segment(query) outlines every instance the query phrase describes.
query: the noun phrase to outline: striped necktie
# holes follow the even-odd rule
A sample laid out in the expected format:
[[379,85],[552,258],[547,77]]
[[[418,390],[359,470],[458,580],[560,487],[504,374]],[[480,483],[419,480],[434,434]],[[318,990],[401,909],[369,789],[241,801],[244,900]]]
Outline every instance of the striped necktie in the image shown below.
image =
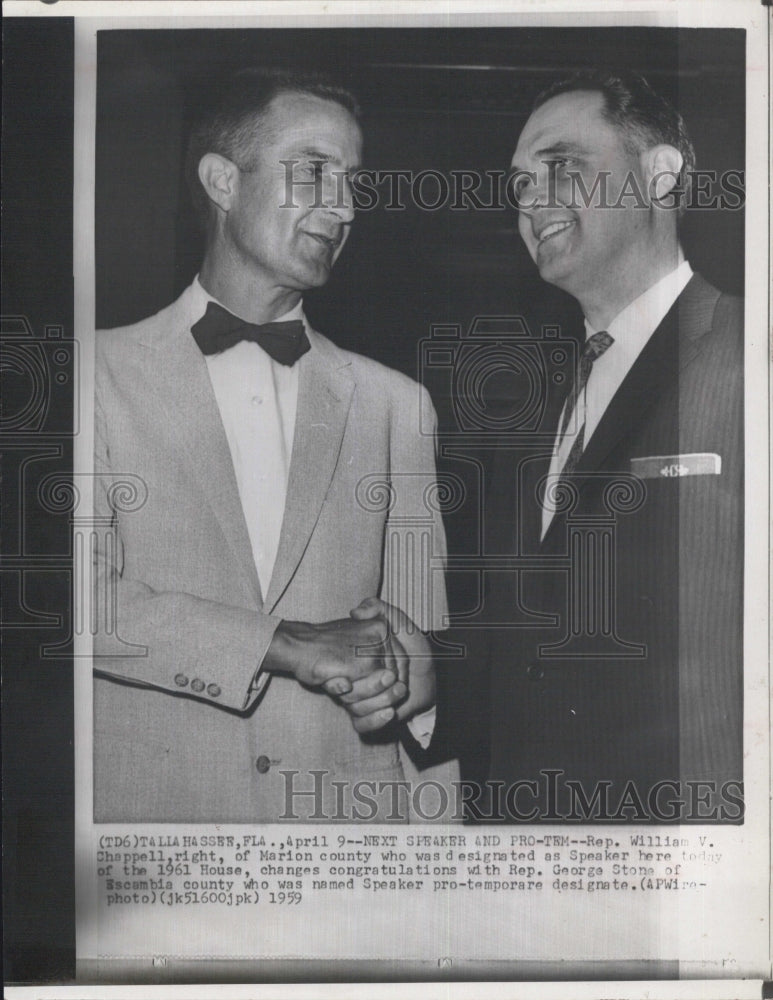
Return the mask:
[[[586,385],[594,363],[615,341],[606,331],[599,331],[587,339],[581,355],[579,367],[571,390],[566,401],[560,433],[559,442],[563,440],[572,414],[575,409],[578,400]],[[561,470],[561,476],[570,475],[576,468],[584,447],[585,422],[579,429],[567,458]]]

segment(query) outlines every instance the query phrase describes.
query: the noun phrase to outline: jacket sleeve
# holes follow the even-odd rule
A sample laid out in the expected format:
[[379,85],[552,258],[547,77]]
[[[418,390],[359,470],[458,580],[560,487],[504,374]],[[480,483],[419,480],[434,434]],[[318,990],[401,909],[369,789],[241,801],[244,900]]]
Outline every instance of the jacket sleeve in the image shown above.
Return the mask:
[[435,463],[436,415],[428,392],[421,386],[413,382],[409,389],[394,398],[391,416],[390,467],[389,473],[390,507],[386,525],[383,580],[380,597],[401,609],[423,631],[446,629],[448,611],[445,586],[446,542],[441,510],[449,495],[448,484],[438,482]]
[[739,782],[743,773],[743,620],[744,534],[743,334],[742,303],[733,297],[721,296],[714,314],[713,347],[704,377],[696,381],[682,407],[691,413],[683,419],[695,423],[706,451],[716,451],[721,457],[721,474],[683,479],[679,513],[679,638],[680,768],[682,780],[713,780],[719,788],[726,781]]
[[97,394],[95,416],[94,518],[90,546],[92,588],[88,613],[93,636],[94,668],[97,674],[121,682],[195,698],[214,705],[240,711],[250,708],[268,678],[257,673],[280,619],[250,609],[214,602],[180,591],[160,592],[125,573],[124,546],[121,529],[121,517],[127,510],[120,472],[111,467],[110,449],[101,402]]

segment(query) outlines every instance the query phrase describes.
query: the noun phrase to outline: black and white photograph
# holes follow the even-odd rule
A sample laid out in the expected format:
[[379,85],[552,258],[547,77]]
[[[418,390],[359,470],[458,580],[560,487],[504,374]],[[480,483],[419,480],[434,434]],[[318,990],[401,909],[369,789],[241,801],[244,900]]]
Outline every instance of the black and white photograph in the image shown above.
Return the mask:
[[[769,12],[760,4],[655,4],[641,12],[522,4],[507,12],[437,11],[422,3],[353,12],[340,5],[198,5],[91,5],[59,4],[5,18],[12,99],[3,99],[14,142],[5,173],[10,232],[4,243],[3,378],[10,540],[5,546],[4,771],[8,982],[171,986],[175,983],[548,983],[614,980],[762,980],[770,977],[768,576]],[[44,690],[55,698],[51,746],[28,725]],[[56,63],[56,100],[40,72]]]
[[[98,33],[96,243],[98,325],[117,327],[96,337],[95,516],[106,530],[97,589],[107,608],[95,645],[95,817],[96,821],[265,822],[303,818],[383,822],[409,816],[388,783],[405,779],[395,745],[433,703],[423,689],[434,669],[448,759],[461,759],[466,783],[453,785],[453,763],[435,807],[410,788],[421,815],[435,808],[476,820],[628,819],[632,821],[742,821],[744,38],[739,31],[512,29],[496,31],[350,30],[327,32],[322,54],[314,31],[108,31]],[[288,323],[289,355],[270,360],[244,323]],[[312,311],[337,278],[316,323],[337,336],[336,350],[306,335],[305,292]],[[438,429],[440,479],[435,471],[433,404],[417,386],[385,367],[395,365],[434,392],[445,418]],[[458,529],[448,556],[458,602],[447,612],[443,508]],[[281,131],[266,168],[244,134]],[[429,631],[441,645],[436,664],[418,636]],[[248,214],[229,207],[237,177]],[[192,201],[203,215],[204,240],[190,221]],[[572,53],[564,73],[553,73],[557,50]],[[361,801],[374,779],[388,795]],[[626,46],[625,68],[608,69]]]

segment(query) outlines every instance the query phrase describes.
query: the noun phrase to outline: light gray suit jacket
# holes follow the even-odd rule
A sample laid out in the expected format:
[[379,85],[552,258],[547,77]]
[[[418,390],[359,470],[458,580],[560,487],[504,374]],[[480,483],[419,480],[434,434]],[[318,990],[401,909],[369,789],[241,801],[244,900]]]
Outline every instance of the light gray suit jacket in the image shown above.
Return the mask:
[[[352,781],[399,781],[405,776],[396,738],[363,740],[354,730],[347,714],[326,695],[278,675],[257,693],[250,685],[280,619],[320,622],[347,616],[363,597],[378,594],[403,608],[422,629],[443,627],[447,609],[443,577],[445,539],[434,488],[434,411],[426,391],[411,380],[372,361],[340,349],[318,333],[310,332],[311,350],[301,359],[298,408],[285,514],[274,572],[266,595],[261,593],[229,449],[205,362],[190,333],[193,297],[189,288],[174,304],[139,324],[97,334],[95,445],[96,576],[100,611],[95,640],[95,821],[246,822],[278,820],[292,815],[319,820],[351,807]],[[392,799],[381,796],[378,808],[360,801],[359,817],[384,821]],[[121,479],[141,480],[139,496],[127,502]],[[323,789],[325,805],[315,796],[288,796],[288,792]],[[331,781],[348,783],[334,790]]]

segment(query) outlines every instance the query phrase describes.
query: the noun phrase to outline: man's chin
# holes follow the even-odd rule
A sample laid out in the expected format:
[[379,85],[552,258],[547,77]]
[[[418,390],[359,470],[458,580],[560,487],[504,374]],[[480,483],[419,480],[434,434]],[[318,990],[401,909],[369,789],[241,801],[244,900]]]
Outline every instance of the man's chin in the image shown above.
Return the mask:
[[325,285],[329,279],[332,268],[332,263],[317,260],[313,261],[309,261],[305,267],[296,276],[300,286],[309,289]]
[[571,282],[571,275],[572,269],[568,260],[562,255],[551,255],[552,256],[537,259],[537,265],[541,278],[545,281],[563,288],[565,287],[565,282]]

